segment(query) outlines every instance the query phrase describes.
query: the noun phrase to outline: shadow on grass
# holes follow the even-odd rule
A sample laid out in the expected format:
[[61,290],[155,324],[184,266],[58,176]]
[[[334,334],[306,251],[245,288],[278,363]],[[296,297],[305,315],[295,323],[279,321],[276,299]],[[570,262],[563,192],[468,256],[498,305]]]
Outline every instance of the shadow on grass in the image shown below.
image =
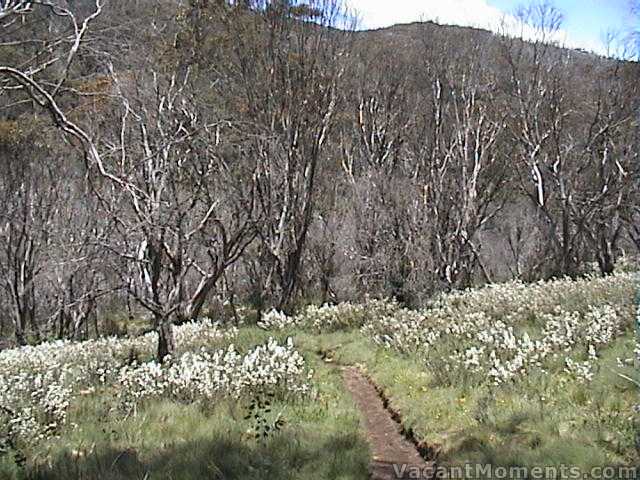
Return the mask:
[[239,438],[216,438],[170,446],[163,450],[143,455],[134,450],[116,450],[111,447],[99,448],[84,457],[67,453],[62,455],[51,464],[34,467],[26,478],[36,480],[115,480],[125,479],[200,480],[263,479],[267,480],[294,479],[367,479],[367,447],[360,438],[351,434],[330,436],[318,445],[303,441],[296,436],[282,433],[263,443]]
[[[526,423],[527,415],[523,413],[510,416],[506,421],[498,425],[484,425],[484,428],[474,428],[459,432],[451,441],[451,447],[440,459],[441,464],[452,467],[459,467],[467,464],[485,467],[523,468],[529,473],[520,478],[529,478],[534,467],[545,469],[545,478],[561,478],[567,469],[573,469],[570,474],[576,478],[596,478],[603,475],[608,478],[632,478],[630,472],[635,472],[640,465],[640,457],[630,458],[621,454],[628,449],[622,449],[597,438],[595,433],[592,438],[572,437],[571,432],[564,435],[554,434]],[[476,478],[490,478],[491,474],[475,473]],[[611,460],[617,456],[619,460]]]

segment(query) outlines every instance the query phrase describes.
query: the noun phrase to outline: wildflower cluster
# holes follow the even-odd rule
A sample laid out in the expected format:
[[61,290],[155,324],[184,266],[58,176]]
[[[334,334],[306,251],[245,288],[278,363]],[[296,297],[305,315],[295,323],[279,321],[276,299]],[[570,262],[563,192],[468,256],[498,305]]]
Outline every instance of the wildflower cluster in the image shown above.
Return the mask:
[[366,311],[363,305],[346,302],[335,305],[326,305],[318,306],[312,305],[299,315],[298,320],[301,324],[307,326],[316,331],[334,331],[351,327],[358,327],[363,323]]
[[[184,323],[174,328],[174,334],[176,343],[181,351],[189,351],[204,346],[208,346],[217,341],[232,338],[236,336],[238,332],[236,327],[212,321],[209,317],[198,320]],[[156,334],[154,333],[150,335],[154,338],[152,344],[155,347],[157,343],[155,338]]]
[[586,361],[582,362],[574,361],[570,358],[568,356],[565,360],[566,367],[565,368],[565,372],[572,374],[579,379],[585,381],[592,381],[594,374],[593,365],[590,361]]
[[622,255],[616,262],[614,271],[618,273],[635,273],[640,271],[640,257],[636,256]]
[[311,305],[297,315],[292,317],[276,310],[272,310],[265,314],[262,319],[258,322],[258,326],[268,330],[281,330],[297,326],[313,330],[317,332],[328,332],[352,328],[359,328],[370,318],[382,318],[394,314],[399,311],[399,306],[395,301],[387,300],[367,300],[366,304],[359,304],[346,302],[335,305],[326,304],[321,306]]
[[599,349],[614,340],[629,324],[631,310],[629,301],[633,287],[632,276],[620,273],[607,279],[593,278],[575,281],[559,280],[528,286],[515,282],[443,295],[421,312],[401,310],[390,316],[382,317],[368,316],[361,330],[380,345],[400,351],[417,353],[435,371],[450,383],[462,377],[473,377],[473,382],[487,382],[497,385],[517,379],[536,369],[544,371],[554,359],[560,359],[560,370],[586,382],[593,378]]
[[532,320],[542,314],[554,312],[560,306],[567,311],[586,312],[590,305],[624,305],[630,309],[634,291],[634,275],[622,273],[607,277],[588,277],[575,280],[569,279],[561,279],[549,281],[540,281],[529,284],[517,281],[488,285],[484,287],[453,292],[441,296],[431,303],[431,308],[444,308],[456,312],[476,312],[481,311],[494,318],[501,318],[510,324]]
[[236,397],[246,394],[265,391],[287,394],[306,394],[309,390],[309,381],[313,372],[307,371],[303,357],[294,348],[291,337],[284,346],[270,338],[266,344],[260,345],[243,355],[238,352],[233,344],[224,349],[207,352],[204,348],[197,352],[188,352],[171,361],[160,364],[154,361],[126,366],[119,371],[118,383],[122,386],[117,393],[122,405],[129,410],[134,410],[141,401],[151,398],[170,398],[177,401],[190,402],[212,400],[217,397],[230,395]]
[[[122,338],[111,337],[81,342],[53,341],[34,346],[26,346],[0,352],[0,438],[10,439],[13,444],[30,444],[55,434],[66,421],[68,409],[75,396],[102,387],[117,385],[122,377],[121,372],[131,360],[131,356],[152,358],[157,342],[157,333],[153,332],[140,337]],[[237,334],[234,329],[221,329],[218,325],[205,318],[202,322],[188,323],[175,328],[175,336],[181,350],[187,349],[217,341],[233,338]]]
[[[575,374],[580,379],[591,380],[593,376],[592,364],[597,359],[596,347],[607,344],[621,331],[622,319],[611,306],[606,305],[599,308],[591,307],[586,315],[576,311],[567,312],[558,307],[552,314],[541,315],[541,319],[544,323],[540,332],[535,334],[535,328],[519,328],[499,320],[492,320],[487,316],[474,315],[476,319],[473,323],[475,331],[470,337],[458,338],[455,344],[459,346],[450,357],[450,368],[464,369],[476,373],[497,385],[527,374],[532,368],[543,368],[545,359],[549,357],[557,358],[561,356],[565,356],[566,372]],[[579,364],[569,357],[575,350],[589,353],[586,361]]]
[[[362,326],[361,331],[366,335],[372,338],[377,343],[387,348],[391,348],[404,353],[421,350],[425,350],[434,345],[444,332],[444,329],[434,328],[425,328],[426,318],[424,313],[404,309],[400,309],[394,315],[380,316],[370,316],[369,320]],[[437,324],[442,325],[441,319],[437,318],[440,312],[434,311],[435,315],[431,317],[433,327]],[[463,324],[452,324],[454,328],[464,328]]]
[[262,315],[261,319],[257,322],[257,326],[266,330],[282,330],[295,327],[298,323],[298,318],[287,315],[281,311],[273,309]]

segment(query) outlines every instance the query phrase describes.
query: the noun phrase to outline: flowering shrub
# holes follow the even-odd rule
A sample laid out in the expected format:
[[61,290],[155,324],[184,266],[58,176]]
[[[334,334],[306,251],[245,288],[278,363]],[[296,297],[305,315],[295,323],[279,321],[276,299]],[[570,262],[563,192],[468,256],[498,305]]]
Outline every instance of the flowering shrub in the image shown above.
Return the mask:
[[536,283],[529,286],[514,282],[443,295],[430,304],[428,309],[418,312],[400,310],[389,316],[381,317],[368,316],[361,330],[380,345],[403,352],[413,352],[422,358],[440,380],[450,384],[464,378],[470,382],[486,382],[496,385],[518,379],[536,368],[544,372],[549,360],[561,359],[563,367],[560,371],[584,381],[593,379],[598,349],[610,343],[628,327],[631,309],[630,300],[633,289],[633,278],[626,274],[619,274],[605,279],[594,278],[572,281],[567,279]]
[[481,288],[458,291],[443,295],[431,303],[430,308],[447,309],[453,313],[466,313],[482,311],[491,317],[504,319],[509,324],[529,321],[545,313],[552,313],[560,306],[567,311],[587,312],[590,306],[613,305],[624,305],[631,309],[630,299],[634,296],[634,275],[626,273],[605,277],[589,277],[577,280],[563,279],[526,284],[518,281],[496,284],[491,284]]
[[346,302],[335,305],[323,305],[319,307],[314,305],[308,307],[296,317],[296,323],[319,332],[328,332],[351,328],[360,328],[367,320],[382,318],[396,313],[399,309],[397,302],[389,300],[367,300],[366,304],[357,304]]
[[[443,330],[434,327],[441,324],[438,318],[433,317],[432,328],[425,328],[426,319],[423,313],[402,309],[394,315],[378,317],[372,317],[362,326],[361,331],[368,336],[373,338],[375,342],[385,347],[394,349],[404,353],[425,349],[433,345],[443,334]],[[456,327],[464,327],[459,323]]]
[[282,312],[275,309],[273,309],[262,315],[260,321],[258,321],[257,326],[266,330],[273,330],[271,331],[282,330],[294,327],[298,324],[298,319],[295,317],[291,317]]
[[[127,369],[132,356],[149,358],[154,355],[157,336],[156,332],[133,338],[104,338],[82,342],[56,341],[13,349],[0,352],[0,441],[7,441],[16,446],[31,444],[56,433],[66,420],[68,408],[76,395],[89,392],[100,386],[118,386],[123,377],[122,371]],[[218,341],[233,338],[238,332],[234,329],[222,329],[210,320],[206,319],[200,322],[191,322],[175,328],[175,334],[180,350],[191,349]],[[188,362],[188,355],[183,362]]]
[[314,305],[307,307],[305,311],[298,316],[298,322],[317,331],[335,331],[344,328],[362,325],[365,313],[365,306],[346,302],[336,305],[323,305],[319,307]]
[[264,345],[260,345],[243,355],[239,354],[233,345],[210,353],[204,350],[186,353],[174,360],[161,365],[154,361],[122,367],[119,373],[118,382],[121,386],[118,390],[118,396],[126,408],[132,410],[143,400],[156,397],[165,397],[179,401],[192,402],[200,400],[210,400],[223,395],[239,396],[263,391],[299,394],[307,393],[312,372],[306,370],[304,359],[294,348],[290,337],[284,346],[271,339]]
[[0,381],[3,390],[0,394],[0,437],[11,439],[13,445],[21,445],[27,443],[34,443],[44,438],[56,430],[65,423],[72,393],[71,388],[60,383],[58,377],[55,372],[50,371],[32,375],[27,372],[22,372]]
[[335,305],[325,304],[321,306],[311,305],[293,317],[287,315],[280,311],[273,309],[263,315],[257,325],[263,329],[275,331],[295,327],[299,327],[313,330],[317,332],[330,332],[342,329],[361,328],[367,321],[384,318],[399,312],[400,308],[396,301],[388,300],[368,300],[363,304],[345,302]]
[[565,372],[572,374],[580,380],[583,381],[591,381],[594,375],[592,363],[588,361],[582,362],[578,362],[574,361],[567,357],[565,360],[566,365]]
[[[225,325],[213,321],[209,318],[204,318],[196,321],[191,321],[175,327],[174,332],[176,344],[181,351],[189,351],[203,346],[207,346],[217,341],[232,338],[236,336],[238,331],[236,327]],[[151,334],[153,348],[157,345],[156,336],[156,332]]]
[[640,269],[640,257],[636,256],[623,255],[616,262],[614,271],[617,273],[637,273]]

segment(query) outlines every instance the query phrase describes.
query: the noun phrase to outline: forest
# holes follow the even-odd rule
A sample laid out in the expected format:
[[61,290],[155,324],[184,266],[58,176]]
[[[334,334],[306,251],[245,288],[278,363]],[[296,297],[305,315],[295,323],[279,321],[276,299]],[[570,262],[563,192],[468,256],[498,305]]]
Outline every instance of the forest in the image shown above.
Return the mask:
[[594,269],[610,275],[617,260],[637,255],[640,239],[638,88],[640,68],[629,48],[621,60],[561,48],[547,40],[562,23],[559,12],[546,3],[521,10],[522,23],[538,30],[540,41],[528,42],[505,35],[429,23],[398,26],[377,31],[354,31],[354,17],[338,2],[319,0],[302,5],[278,1],[136,1],[128,2],[3,2],[0,50],[2,107],[0,127],[2,215],[0,233],[0,326],[4,335],[21,345],[47,338],[83,338],[117,331],[126,320],[145,316],[163,337],[160,356],[172,350],[171,326],[196,318],[205,311],[232,311],[242,304],[260,313],[272,307],[289,312],[305,304],[390,297],[411,308],[424,305],[433,294],[498,281],[576,277]]
[[564,17],[550,2],[532,3],[517,12],[523,35],[419,22],[375,30],[358,29],[358,14],[337,0],[0,0],[0,479],[348,479],[433,478],[410,473],[440,465],[450,468],[474,462],[495,467],[575,466],[593,477],[593,467],[630,468],[639,462],[640,313],[636,304],[640,253],[640,73],[638,31],[609,36],[609,56],[566,48],[554,40]]

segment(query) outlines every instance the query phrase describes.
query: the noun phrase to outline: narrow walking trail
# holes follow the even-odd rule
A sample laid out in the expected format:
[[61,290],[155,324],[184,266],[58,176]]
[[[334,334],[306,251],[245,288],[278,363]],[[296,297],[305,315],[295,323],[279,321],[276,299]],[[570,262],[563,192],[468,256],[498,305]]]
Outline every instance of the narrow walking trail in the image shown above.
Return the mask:
[[432,462],[426,462],[420,455],[415,446],[401,434],[399,425],[393,420],[391,412],[386,409],[382,399],[370,381],[356,367],[348,367],[343,370],[344,383],[362,414],[366,435],[372,449],[373,457],[371,468],[371,480],[431,479]]

